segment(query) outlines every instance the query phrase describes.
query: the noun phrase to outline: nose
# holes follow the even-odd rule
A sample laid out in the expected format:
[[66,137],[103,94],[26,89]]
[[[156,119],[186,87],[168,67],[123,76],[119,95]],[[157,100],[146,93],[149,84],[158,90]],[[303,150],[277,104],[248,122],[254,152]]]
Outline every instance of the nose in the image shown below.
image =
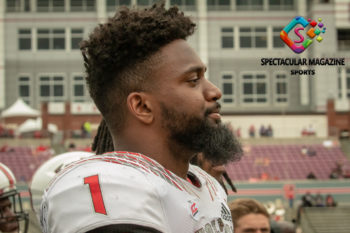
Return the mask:
[[221,90],[217,87],[211,82],[208,80],[206,80],[207,84],[205,90],[205,96],[206,100],[210,102],[219,100],[221,98],[222,94]]

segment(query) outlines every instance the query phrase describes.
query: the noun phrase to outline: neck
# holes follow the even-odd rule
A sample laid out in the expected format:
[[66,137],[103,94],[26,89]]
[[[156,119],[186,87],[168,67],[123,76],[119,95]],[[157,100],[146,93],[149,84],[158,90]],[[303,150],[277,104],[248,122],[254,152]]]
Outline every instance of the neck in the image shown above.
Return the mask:
[[126,151],[140,153],[148,157],[153,159],[163,166],[163,167],[172,172],[181,178],[186,179],[189,167],[189,161],[195,153],[176,149],[173,147],[171,148],[161,140],[155,140],[151,143],[145,143],[149,140],[137,141],[133,140],[131,144],[129,141],[118,138],[118,140],[114,140],[114,148],[118,151]]

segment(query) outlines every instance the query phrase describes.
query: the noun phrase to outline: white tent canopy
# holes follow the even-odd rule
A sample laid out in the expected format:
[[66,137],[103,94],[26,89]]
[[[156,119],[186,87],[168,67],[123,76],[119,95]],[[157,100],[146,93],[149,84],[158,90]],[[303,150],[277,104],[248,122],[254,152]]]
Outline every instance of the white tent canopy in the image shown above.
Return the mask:
[[[29,132],[38,131],[42,129],[42,119],[40,118],[36,118],[38,119],[29,119],[27,120],[18,127],[18,129],[17,129],[19,134]],[[52,133],[56,133],[58,130],[57,126],[54,124],[49,123],[48,126],[48,131]]]
[[32,108],[28,105],[21,99],[17,99],[17,101],[11,106],[7,109],[2,112],[2,117],[6,118],[7,117],[27,116],[30,117],[36,117],[40,115],[39,111],[36,110]]

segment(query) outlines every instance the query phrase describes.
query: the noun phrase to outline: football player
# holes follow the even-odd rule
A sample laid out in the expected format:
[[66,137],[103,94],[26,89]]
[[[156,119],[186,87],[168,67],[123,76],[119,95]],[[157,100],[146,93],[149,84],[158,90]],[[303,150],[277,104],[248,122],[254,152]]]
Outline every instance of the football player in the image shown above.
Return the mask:
[[33,210],[36,214],[39,221],[39,213],[40,207],[42,200],[42,196],[49,183],[51,179],[55,177],[56,174],[67,166],[71,163],[83,158],[93,155],[93,153],[80,151],[71,151],[73,152],[68,152],[57,155],[50,159],[45,162],[37,169],[32,177],[30,184],[30,195],[32,207]]
[[226,181],[231,188],[233,192],[237,192],[237,190],[227,173],[226,170],[225,166],[222,164],[216,164],[211,161],[207,159],[203,153],[198,153],[198,154],[190,160],[191,164],[197,165],[216,179],[224,189],[227,195],[228,191],[225,185],[224,180],[226,180]]
[[21,197],[16,188],[16,180],[14,175],[8,167],[2,163],[0,163],[0,232],[5,233],[12,233],[17,232],[26,233],[28,229],[28,214],[24,212],[22,205]]
[[174,6],[166,10],[163,4],[155,4],[149,9],[131,9],[123,8],[104,24],[100,24],[81,45],[87,74],[86,78],[91,96],[102,114],[113,140],[114,151],[80,160],[62,170],[49,186],[44,195],[41,207],[41,225],[44,233],[110,232],[137,233],[141,232],[190,233],[222,232],[229,233],[233,232],[233,226],[225,192],[217,181],[200,168],[189,164],[190,159],[198,152],[207,152],[211,155],[221,155],[213,160],[222,163],[236,159],[241,155],[241,148],[230,130],[221,121],[219,100],[221,96],[220,90],[205,78],[206,66],[185,40],[194,32],[195,24]]

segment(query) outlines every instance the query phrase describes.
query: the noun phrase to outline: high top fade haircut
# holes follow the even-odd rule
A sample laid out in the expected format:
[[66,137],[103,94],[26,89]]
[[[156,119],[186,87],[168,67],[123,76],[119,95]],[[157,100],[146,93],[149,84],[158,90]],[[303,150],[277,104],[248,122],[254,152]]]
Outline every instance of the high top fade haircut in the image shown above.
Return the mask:
[[104,117],[108,126],[112,130],[121,130],[125,120],[126,106],[126,101],[127,97],[131,92],[144,91],[149,91],[152,87],[152,82],[147,81],[151,79],[153,66],[158,62],[155,55],[162,47],[178,39],[184,39],[193,34],[196,25],[175,6],[168,9],[164,8],[164,0],[162,2],[155,4],[150,9],[129,9],[125,7],[121,7],[114,17],[108,19],[108,22],[97,26],[89,36],[88,40],[84,40],[81,44],[81,49],[87,76],[86,78],[90,94],[96,105]]

